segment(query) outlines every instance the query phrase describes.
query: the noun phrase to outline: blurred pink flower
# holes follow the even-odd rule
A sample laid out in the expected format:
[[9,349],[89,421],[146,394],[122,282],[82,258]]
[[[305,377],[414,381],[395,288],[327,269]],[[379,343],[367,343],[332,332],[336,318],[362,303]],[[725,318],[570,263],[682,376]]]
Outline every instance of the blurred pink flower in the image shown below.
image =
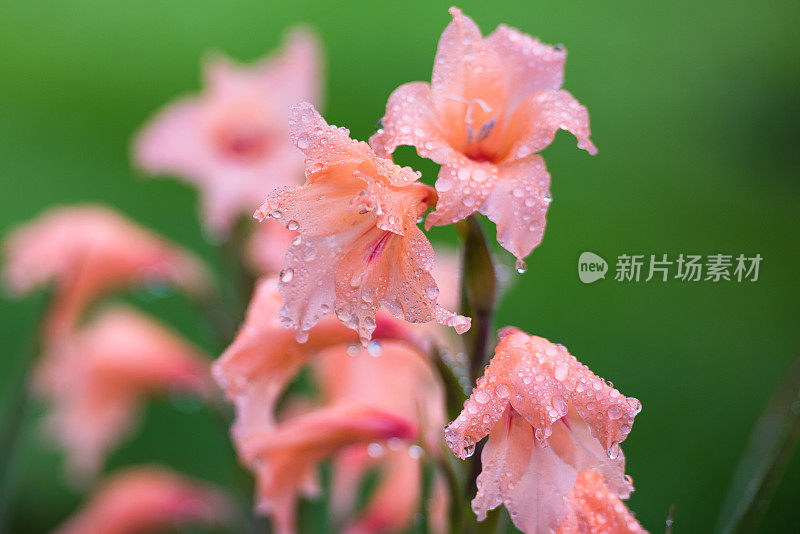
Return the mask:
[[315,470],[319,462],[352,445],[386,441],[392,438],[413,439],[416,433],[414,425],[402,417],[368,406],[348,402],[328,406],[281,422],[271,430],[249,436],[243,444],[244,456],[253,459],[257,482],[257,507],[260,512],[271,516],[278,534],[289,534],[295,532],[295,515],[297,498],[302,494],[313,495],[318,491],[315,482]]
[[139,166],[151,174],[168,173],[182,177],[200,189],[203,208],[203,218],[206,228],[220,237],[225,237],[239,215],[252,213],[260,201],[273,187],[301,182],[304,159],[288,140],[288,107],[300,101],[318,102],[321,82],[319,51],[317,41],[311,33],[297,28],[289,34],[281,52],[248,66],[238,65],[223,57],[215,56],[204,64],[205,86],[200,95],[178,99],[159,112],[141,132],[135,142],[134,159]]
[[568,509],[566,517],[557,530],[557,534],[570,534],[578,532],[589,534],[646,534],[646,532],[622,502],[619,497],[608,489],[602,476],[598,471],[591,470],[578,472],[577,480],[570,493],[567,504]]
[[144,286],[166,283],[180,286],[197,295],[203,294],[209,286],[210,278],[201,261],[188,251],[170,243],[108,208],[94,205],[80,205],[51,209],[35,220],[19,227],[11,232],[4,243],[5,266],[3,275],[6,288],[13,294],[24,294],[41,285],[53,284],[54,298],[48,321],[46,335],[51,341],[64,336],[75,326],[91,301],[109,292],[138,284]]
[[[279,312],[282,302],[278,289],[278,278],[272,277],[259,280],[248,308],[245,321],[233,342],[212,366],[212,374],[216,382],[226,393],[227,398],[235,405],[236,417],[231,431],[239,453],[243,454],[242,443],[251,435],[269,430],[275,425],[276,405],[286,387],[304,365],[323,350],[332,346],[352,344],[358,341],[356,333],[332,317],[326,317],[311,330],[309,338],[303,343],[297,342],[293,332],[283,327],[279,319]],[[377,317],[376,337],[383,339],[403,339],[412,344],[422,343],[407,325],[381,312]],[[244,462],[249,463],[253,458],[243,457]]]
[[285,264],[286,251],[297,233],[287,229],[276,220],[266,220],[261,222],[251,221],[254,226],[246,242],[244,253],[244,259],[251,270],[261,276],[270,276],[279,274]]
[[54,534],[141,534],[161,532],[182,524],[196,524],[213,525],[225,523],[229,520],[232,505],[224,494],[211,486],[187,478],[162,468],[152,467],[136,467],[117,473],[104,482],[78,512],[56,530]]
[[483,469],[477,480],[478,490],[471,507],[482,521],[489,510],[505,503],[515,526],[529,534],[552,532],[564,521],[568,511],[566,500],[575,485],[579,471],[595,470],[602,475],[609,490],[622,499],[627,499],[633,488],[631,481],[624,473],[625,458],[618,444],[626,438],[641,407],[639,400],[625,397],[571,356],[563,346],[553,344],[542,338],[527,335],[516,329],[508,328],[500,331],[500,340],[494,356],[458,418],[445,428],[446,442],[455,455],[462,459],[472,454],[478,440],[490,435],[481,455]]
[[[428,454],[439,456],[442,427],[445,421],[444,391],[436,373],[426,356],[406,343],[395,341],[373,341],[367,349],[350,346],[335,347],[322,352],[312,363],[324,402],[359,402],[408,419],[419,428],[421,442]],[[348,449],[336,458],[332,480],[331,508],[338,522],[347,522],[342,531],[349,534],[395,532],[407,529],[419,507],[422,494],[422,448],[418,445],[391,439],[386,445],[374,444]],[[353,518],[356,497],[364,476],[371,468],[378,471],[378,482],[362,513]]]
[[348,130],[328,125],[309,103],[293,106],[290,117],[291,139],[306,155],[306,183],[301,187],[284,187],[273,191],[255,215],[260,219],[274,217],[299,234],[287,251],[287,268],[282,272],[280,288],[285,304],[281,311],[282,321],[295,328],[298,341],[307,337],[307,331],[323,317],[334,312],[341,321],[358,332],[363,344],[369,340],[375,327],[375,313],[382,306],[394,315],[413,323],[435,321],[455,327],[459,333],[468,330],[470,321],[437,305],[439,290],[430,272],[434,264],[434,249],[417,225],[417,220],[435,201],[435,191],[416,180],[420,177],[410,169],[394,165],[390,160],[376,157],[367,144],[350,139]]
[[106,454],[132,431],[148,395],[186,392],[203,396],[211,392],[206,358],[193,346],[165,327],[139,312],[123,307],[117,307],[106,311],[70,337],[54,344],[38,363],[33,378],[34,393],[49,400],[50,406],[45,421],[46,428],[66,454],[67,473],[74,482],[82,483],[94,477],[100,469]]
[[[212,366],[212,373],[216,381],[236,407],[236,418],[231,432],[242,454],[241,444],[251,435],[266,431],[275,425],[275,406],[286,386],[308,360],[323,348],[338,343],[352,343],[358,340],[355,333],[331,317],[321,321],[312,331],[306,343],[301,344],[296,341],[293,333],[282,326],[279,320],[278,313],[282,303],[278,288],[277,277],[260,279],[248,308],[245,321],[233,342]],[[246,464],[253,458],[243,457]]]
[[541,242],[550,195],[550,176],[540,155],[535,154],[551,143],[558,129],[568,130],[578,138],[578,146],[594,154],[596,149],[589,139],[588,112],[569,93],[561,89],[566,52],[559,47],[551,47],[514,29],[501,25],[490,36],[483,38],[479,28],[457,8],[450,8],[453,20],[440,37],[430,84],[419,82],[408,83],[397,88],[389,98],[381,129],[369,140],[378,155],[388,157],[398,145],[414,145],[420,155],[442,165],[436,185],[439,201],[434,212],[429,215],[425,226],[451,224],[478,210],[496,223],[499,243],[517,257],[519,264]]

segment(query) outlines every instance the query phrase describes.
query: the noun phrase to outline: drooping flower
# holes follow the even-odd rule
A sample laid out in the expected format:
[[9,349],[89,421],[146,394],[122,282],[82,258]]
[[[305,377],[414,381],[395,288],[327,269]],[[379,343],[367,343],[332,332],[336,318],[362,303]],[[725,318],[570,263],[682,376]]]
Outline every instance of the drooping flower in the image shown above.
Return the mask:
[[116,473],[102,484],[80,510],[56,530],[54,534],[143,534],[159,532],[180,525],[220,525],[229,522],[232,510],[232,504],[227,496],[216,488],[161,468],[148,466],[132,468]]
[[[359,402],[405,418],[415,423],[425,450],[430,455],[439,456],[441,428],[445,420],[443,388],[428,358],[409,344],[396,341],[371,342],[367,350],[352,346],[334,347],[323,352],[312,362],[323,402]],[[336,519],[346,525],[340,530],[351,534],[396,532],[408,529],[422,497],[422,448],[415,444],[392,440],[384,446],[373,444],[343,451],[336,459],[332,478],[331,507]],[[356,497],[364,476],[371,469],[378,473],[378,481],[362,512],[353,517]]]
[[45,420],[45,427],[66,454],[67,473],[74,482],[81,483],[93,478],[99,470],[107,453],[133,430],[147,396],[184,392],[204,396],[211,393],[206,358],[193,346],[157,322],[132,309],[117,307],[107,311],[70,336],[53,345],[38,362],[33,378],[33,392],[49,401],[49,411]]
[[306,30],[296,29],[289,34],[281,52],[248,66],[238,65],[223,57],[213,57],[204,65],[205,87],[200,95],[178,99],[157,114],[138,136],[134,149],[135,162],[150,174],[168,173],[182,177],[200,189],[203,208],[203,218],[206,228],[221,237],[225,236],[241,214],[250,215],[267,193],[276,186],[302,182],[303,158],[288,140],[288,123],[287,114],[289,106],[301,101],[318,102],[321,82],[319,51],[315,38]]
[[317,491],[314,482],[314,472],[319,462],[352,445],[386,441],[392,438],[411,440],[416,436],[416,429],[412,423],[401,417],[366,405],[353,403],[341,403],[321,408],[283,421],[270,430],[249,436],[243,444],[244,456],[252,459],[257,481],[257,507],[260,512],[271,516],[278,534],[290,534],[296,531],[294,524],[297,498],[301,495],[314,495]]
[[483,469],[477,480],[478,492],[471,505],[481,521],[487,512],[503,503],[507,507],[515,525],[528,534],[552,532],[563,523],[569,510],[568,499],[581,472],[595,471],[601,475],[608,490],[623,500],[634,490],[630,478],[624,474],[624,456],[619,446],[629,433],[635,416],[642,409],[639,401],[622,395],[570,355],[564,347],[511,328],[500,331],[500,340],[494,356],[458,418],[445,428],[446,442],[455,455],[462,459],[474,452],[475,444],[488,433],[489,437],[481,456]]
[[300,187],[284,187],[273,191],[256,214],[257,218],[274,217],[299,234],[287,251],[287,266],[281,276],[280,290],[285,302],[280,314],[286,325],[295,327],[298,340],[302,341],[310,328],[326,315],[335,313],[340,320],[357,332],[365,344],[375,328],[375,313],[382,306],[395,316],[413,323],[435,321],[455,327],[459,333],[468,330],[470,321],[437,305],[439,290],[430,272],[434,264],[434,249],[417,225],[417,220],[435,201],[435,191],[417,181],[420,176],[409,168],[401,168],[388,159],[376,157],[368,145],[351,139],[347,130],[328,125],[310,103],[292,106],[290,117],[291,140],[306,154],[306,183]]
[[6,287],[14,294],[24,294],[41,285],[53,284],[54,298],[47,326],[47,337],[51,340],[64,336],[75,326],[91,301],[111,291],[137,285],[171,284],[182,287],[194,294],[201,295],[207,291],[210,279],[201,261],[189,252],[152,233],[108,208],[94,205],[81,205],[51,209],[35,220],[13,230],[4,243],[5,267],[3,274]]
[[523,259],[541,242],[550,195],[550,176],[539,152],[551,143],[558,129],[568,130],[578,138],[578,146],[594,154],[596,149],[589,139],[588,112],[569,93],[561,89],[566,52],[559,47],[552,47],[503,24],[485,39],[473,21],[456,8],[451,8],[452,21],[440,37],[430,85],[418,81],[398,87],[389,98],[381,129],[369,141],[379,156],[389,156],[398,145],[414,145],[420,155],[442,165],[436,185],[439,200],[436,210],[427,217],[426,226],[451,224],[479,210],[497,224],[498,242],[517,257],[519,267],[524,268]]
[[[241,444],[252,434],[266,431],[275,425],[275,407],[287,385],[303,366],[323,349],[336,345],[356,343],[358,339],[356,333],[343,325],[333,317],[324,318],[310,332],[308,339],[302,344],[297,341],[293,333],[282,326],[279,316],[282,301],[278,289],[278,278],[264,278],[259,281],[247,311],[245,322],[233,342],[212,366],[212,373],[216,381],[236,407],[236,418],[232,429],[232,433],[241,455],[243,451]],[[418,343],[413,333],[401,323],[384,314],[378,314],[376,337],[404,339],[411,343]],[[243,457],[245,463],[249,462],[252,458]]]

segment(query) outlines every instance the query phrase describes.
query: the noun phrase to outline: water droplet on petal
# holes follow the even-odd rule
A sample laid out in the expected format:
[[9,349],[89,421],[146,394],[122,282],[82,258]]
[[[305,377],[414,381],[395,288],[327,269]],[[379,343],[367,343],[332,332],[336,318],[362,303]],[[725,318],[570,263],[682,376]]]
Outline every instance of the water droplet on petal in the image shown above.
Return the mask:
[[370,443],[367,448],[368,455],[373,458],[377,458],[383,455],[383,448],[381,444],[377,443]]
[[280,281],[284,283],[290,283],[293,278],[294,273],[292,269],[290,268],[285,268],[287,269],[282,270],[280,274]]
[[517,259],[515,264],[516,270],[519,274],[523,274],[527,271],[527,267],[526,263],[522,260],[521,259]]
[[292,220],[287,223],[287,227],[288,229],[293,231],[298,229],[299,228],[299,224],[297,221],[293,220]]

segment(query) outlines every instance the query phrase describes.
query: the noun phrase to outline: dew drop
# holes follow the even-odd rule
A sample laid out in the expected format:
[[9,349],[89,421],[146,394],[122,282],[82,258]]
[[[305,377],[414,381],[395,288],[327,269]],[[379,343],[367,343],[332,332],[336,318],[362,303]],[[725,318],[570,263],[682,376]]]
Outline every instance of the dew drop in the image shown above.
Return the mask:
[[299,228],[299,224],[297,221],[293,220],[292,220],[287,223],[287,227],[288,229],[293,231],[298,229]]
[[382,456],[384,451],[382,445],[378,443],[370,443],[367,448],[367,452],[369,456],[373,458],[377,458]]
[[410,457],[414,459],[418,459],[422,457],[423,455],[423,449],[418,445],[411,445],[408,449],[408,453]]
[[302,150],[304,150],[308,148],[309,144],[309,139],[307,135],[305,134],[301,134],[298,138],[296,143],[298,148]]
[[477,391],[474,398],[477,403],[481,404],[485,404],[489,402],[490,398],[490,397],[485,391],[481,390],[480,390],[478,391]]
[[452,182],[449,178],[445,177],[441,177],[436,181],[435,186],[436,190],[444,192],[449,191],[453,186]]
[[559,381],[563,381],[567,378],[568,374],[568,369],[567,365],[563,364],[557,364],[554,370],[554,375],[555,379]]
[[280,274],[280,281],[284,283],[290,283],[293,278],[294,274],[293,269],[289,268],[285,268],[287,269],[282,270]]
[[380,355],[382,351],[382,348],[379,342],[374,340],[367,345],[367,350],[371,356],[376,357]]
[[476,182],[484,182],[487,178],[487,174],[485,170],[483,169],[478,168],[473,170],[471,175],[473,180]]
[[439,288],[435,286],[430,286],[432,287],[428,287],[426,291],[428,298],[432,300],[437,298],[439,294]]
[[516,271],[520,274],[524,274],[527,270],[527,266],[525,262],[521,259],[517,259],[515,267],[516,267]]

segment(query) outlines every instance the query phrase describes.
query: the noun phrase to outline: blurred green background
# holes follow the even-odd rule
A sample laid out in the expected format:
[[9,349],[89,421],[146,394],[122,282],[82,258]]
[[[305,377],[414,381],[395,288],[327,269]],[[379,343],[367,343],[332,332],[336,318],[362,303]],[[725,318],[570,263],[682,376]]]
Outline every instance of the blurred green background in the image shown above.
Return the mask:
[[[565,87],[590,109],[596,158],[577,150],[572,137],[562,132],[544,154],[554,181],[545,242],[528,258],[529,268],[502,301],[497,324],[512,324],[560,343],[626,394],[640,398],[644,407],[624,448],[637,490],[628,503],[646,528],[661,533],[670,505],[674,505],[675,532],[708,532],[712,529],[751,428],[800,342],[800,194],[799,5],[796,1],[772,2],[552,2],[530,1],[463,1],[458,5],[487,32],[503,22],[569,49]],[[245,61],[275,48],[285,27],[302,20],[317,29],[326,47],[328,91],[324,113],[329,122],[349,127],[356,138],[368,138],[391,90],[409,80],[429,80],[436,41],[449,19],[446,2],[225,1],[1,1],[0,15],[0,233],[51,205],[90,200],[108,203],[220,265],[214,248],[205,241],[196,218],[196,191],[175,181],[141,179],[129,165],[129,138],[151,112],[176,95],[198,90],[200,57],[215,49]],[[235,484],[234,459],[216,419],[203,411],[183,413],[167,400],[151,404],[141,431],[110,457],[109,468],[146,461],[161,461],[189,474],[227,485]],[[758,283],[615,282],[612,275],[590,286],[578,282],[576,260],[586,249],[613,261],[620,254],[761,254],[764,258]],[[11,510],[14,533],[38,533],[50,530],[72,511],[82,497],[63,484],[60,455],[37,440],[33,417],[27,420]],[[0,390],[4,404],[21,372],[20,361],[40,303],[36,297],[21,301],[2,300],[0,312]],[[768,512],[761,532],[800,532],[800,458],[796,454]],[[214,349],[189,302],[178,294],[154,302],[135,298],[136,304],[161,317],[210,351]],[[421,167],[431,179],[432,165]]]

